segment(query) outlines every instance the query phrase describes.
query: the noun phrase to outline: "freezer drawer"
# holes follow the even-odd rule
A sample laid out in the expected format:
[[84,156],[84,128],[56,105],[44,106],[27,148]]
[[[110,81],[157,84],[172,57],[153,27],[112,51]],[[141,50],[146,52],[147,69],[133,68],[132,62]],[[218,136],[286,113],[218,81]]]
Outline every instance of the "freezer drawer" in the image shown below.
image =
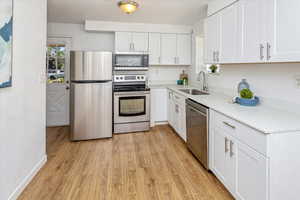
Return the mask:
[[75,141],[78,140],[83,140],[103,138],[107,138],[112,137],[112,85],[111,81],[106,83],[72,83],[71,88],[71,140]]
[[75,51],[71,51],[71,80],[76,81],[99,81],[112,80],[112,53],[110,52],[93,52]]

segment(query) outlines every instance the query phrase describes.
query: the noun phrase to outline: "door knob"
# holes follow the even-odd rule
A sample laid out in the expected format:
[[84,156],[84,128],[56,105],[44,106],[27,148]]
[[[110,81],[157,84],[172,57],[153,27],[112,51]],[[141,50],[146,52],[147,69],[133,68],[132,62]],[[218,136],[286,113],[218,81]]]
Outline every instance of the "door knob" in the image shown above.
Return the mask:
[[66,86],[66,90],[69,90],[71,88],[68,86]]

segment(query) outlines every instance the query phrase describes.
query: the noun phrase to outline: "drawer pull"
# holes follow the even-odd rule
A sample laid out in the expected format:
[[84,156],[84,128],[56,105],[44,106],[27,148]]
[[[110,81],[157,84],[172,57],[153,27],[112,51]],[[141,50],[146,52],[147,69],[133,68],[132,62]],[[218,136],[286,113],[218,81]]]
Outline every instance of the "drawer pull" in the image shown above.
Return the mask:
[[225,153],[227,153],[229,151],[228,146],[228,141],[229,141],[227,137],[225,137]]
[[223,121],[223,124],[233,129],[236,129],[236,127],[232,125],[227,122]]

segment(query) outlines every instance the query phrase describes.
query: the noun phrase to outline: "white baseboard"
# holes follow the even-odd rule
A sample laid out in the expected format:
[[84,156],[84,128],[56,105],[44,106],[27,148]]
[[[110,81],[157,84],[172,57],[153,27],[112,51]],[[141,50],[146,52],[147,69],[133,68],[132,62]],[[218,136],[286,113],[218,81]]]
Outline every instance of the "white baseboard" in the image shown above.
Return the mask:
[[166,121],[161,121],[159,122],[155,122],[154,126],[161,125],[165,125],[169,123]]
[[31,181],[38,172],[44,165],[47,161],[47,155],[44,155],[42,159],[38,162],[30,172],[21,182],[10,196],[8,199],[9,200],[16,200],[22,192]]

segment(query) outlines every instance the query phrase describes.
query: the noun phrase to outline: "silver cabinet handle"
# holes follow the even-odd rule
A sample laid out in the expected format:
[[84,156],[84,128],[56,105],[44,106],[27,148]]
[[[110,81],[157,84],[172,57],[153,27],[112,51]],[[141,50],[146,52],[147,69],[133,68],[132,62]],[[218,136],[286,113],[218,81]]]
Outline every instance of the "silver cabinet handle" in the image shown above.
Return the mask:
[[267,60],[270,60],[271,59],[270,50],[271,52],[271,47],[270,43],[267,43]]
[[135,45],[136,44],[132,43],[133,47],[133,51],[135,51]]
[[227,137],[225,137],[225,153],[227,153],[229,151],[228,146],[228,141],[229,141]]
[[233,146],[234,144],[231,140],[230,143],[230,157],[233,157],[234,155]]
[[176,65],[177,61],[177,58],[175,56],[174,58],[174,62]]
[[264,45],[262,44],[260,44],[260,60],[263,60],[264,58]]
[[216,62],[216,53],[217,52],[213,51],[213,62]]
[[161,61],[161,57],[158,57],[158,62],[160,65]]
[[227,122],[223,121],[223,124],[233,129],[237,128],[236,127],[232,125]]
[[216,54],[216,61],[219,62],[219,51],[217,51]]

